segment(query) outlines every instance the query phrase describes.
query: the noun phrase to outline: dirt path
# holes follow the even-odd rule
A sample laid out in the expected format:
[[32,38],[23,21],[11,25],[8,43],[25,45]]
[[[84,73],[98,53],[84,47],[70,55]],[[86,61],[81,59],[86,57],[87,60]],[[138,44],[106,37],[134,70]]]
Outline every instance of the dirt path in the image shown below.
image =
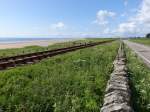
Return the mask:
[[145,45],[140,44],[128,41],[129,40],[124,40],[124,43],[128,45],[130,49],[131,48],[134,52],[135,51],[136,54],[142,59],[143,59],[143,60],[150,68],[150,47]]

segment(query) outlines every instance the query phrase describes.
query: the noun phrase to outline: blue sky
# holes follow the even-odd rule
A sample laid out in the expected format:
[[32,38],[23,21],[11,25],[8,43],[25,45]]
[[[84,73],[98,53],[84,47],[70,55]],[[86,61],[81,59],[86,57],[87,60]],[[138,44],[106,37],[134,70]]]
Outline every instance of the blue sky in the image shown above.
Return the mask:
[[[136,22],[141,21],[139,22],[145,21],[149,19],[149,17],[144,17],[147,19],[136,20],[136,18],[143,14],[145,14],[148,9],[149,12],[149,0],[0,0],[0,37],[49,37],[57,35],[61,35],[66,36],[66,35],[79,36],[100,36],[104,37],[113,36],[118,36],[143,35],[149,31],[143,31],[139,34],[137,34],[140,30],[141,25],[137,24]],[[144,26],[146,30],[146,28],[150,26]],[[146,7],[146,11],[143,9]],[[137,28],[134,27],[139,27]]]

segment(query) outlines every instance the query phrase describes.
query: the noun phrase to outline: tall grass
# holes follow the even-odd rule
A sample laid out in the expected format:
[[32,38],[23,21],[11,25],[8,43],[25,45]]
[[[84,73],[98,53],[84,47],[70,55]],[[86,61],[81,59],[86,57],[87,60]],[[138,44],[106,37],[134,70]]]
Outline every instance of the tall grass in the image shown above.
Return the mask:
[[7,112],[99,112],[102,105],[104,92],[109,75],[112,71],[112,64],[115,57],[117,53],[117,50],[119,46],[119,42],[114,42],[111,44],[107,44],[85,49],[80,50],[62,55],[46,59],[39,63],[34,65],[29,65],[1,72],[0,73],[0,108]]
[[127,51],[128,65],[130,77],[131,82],[132,86],[132,91],[133,95],[132,96],[133,100],[133,104],[135,111],[136,112],[150,112],[150,70],[147,66],[143,64],[142,60],[141,60],[132,52],[127,48],[126,51]]
[[130,41],[136,42],[141,44],[150,45],[150,39],[146,38],[143,38],[139,39],[130,39]]

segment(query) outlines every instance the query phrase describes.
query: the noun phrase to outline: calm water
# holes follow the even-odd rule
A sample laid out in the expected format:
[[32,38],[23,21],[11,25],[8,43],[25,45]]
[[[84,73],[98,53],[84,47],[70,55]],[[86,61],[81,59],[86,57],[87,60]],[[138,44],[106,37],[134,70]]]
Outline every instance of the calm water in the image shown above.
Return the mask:
[[59,41],[63,40],[61,41],[66,40],[73,40],[70,38],[1,38],[0,36],[0,41],[1,45],[3,43],[16,43],[25,42],[39,40],[48,40]]

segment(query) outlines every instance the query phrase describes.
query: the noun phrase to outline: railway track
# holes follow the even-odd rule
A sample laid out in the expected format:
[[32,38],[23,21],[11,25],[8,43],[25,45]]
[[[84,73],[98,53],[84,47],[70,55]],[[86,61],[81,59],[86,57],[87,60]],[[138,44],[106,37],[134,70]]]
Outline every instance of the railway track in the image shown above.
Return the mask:
[[14,68],[15,67],[24,65],[28,64],[32,64],[38,62],[43,59],[50,57],[56,56],[57,55],[62,54],[73,51],[80,49],[86,48],[102,44],[107,43],[114,41],[115,40],[110,40],[108,41],[97,42],[91,43],[87,43],[83,44],[70,47],[62,48],[51,50],[40,52],[38,52],[26,54],[14,56],[2,58],[0,60],[0,70],[5,70],[10,68]]

